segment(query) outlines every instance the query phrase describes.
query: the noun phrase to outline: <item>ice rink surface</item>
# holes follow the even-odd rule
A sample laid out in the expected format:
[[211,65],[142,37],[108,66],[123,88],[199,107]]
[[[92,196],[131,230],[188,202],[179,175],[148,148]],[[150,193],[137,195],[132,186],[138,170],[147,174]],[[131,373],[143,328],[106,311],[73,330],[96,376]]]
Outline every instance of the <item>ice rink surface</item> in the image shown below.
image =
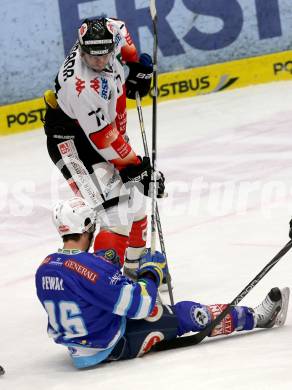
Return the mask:
[[[170,269],[173,280],[175,301],[185,299],[208,303],[227,303],[235,297],[288,241],[288,224],[292,210],[292,82],[279,82],[270,84],[160,104],[158,108],[158,167],[164,172],[167,179],[169,197],[159,203]],[[1,139],[0,147],[1,171],[0,179],[1,209],[0,237],[1,245],[0,278],[0,336],[0,364],[5,367],[6,373],[0,380],[0,390],[19,390],[39,388],[43,390],[132,389],[181,389],[247,389],[251,390],[292,389],[292,305],[289,309],[286,325],[281,328],[209,339],[194,347],[158,353],[151,353],[139,359],[101,365],[97,368],[84,371],[74,369],[64,348],[53,343],[46,335],[46,315],[36,298],[34,282],[35,270],[44,258],[60,246],[60,241],[51,223],[50,209],[56,199],[69,197],[71,193],[49,159],[46,150],[43,131],[34,131]],[[292,250],[276,266],[243,300],[242,304],[256,306],[273,286],[292,286]],[[136,151],[143,151],[136,110],[129,111],[129,135]],[[143,110],[150,146],[151,108],[147,107]]]

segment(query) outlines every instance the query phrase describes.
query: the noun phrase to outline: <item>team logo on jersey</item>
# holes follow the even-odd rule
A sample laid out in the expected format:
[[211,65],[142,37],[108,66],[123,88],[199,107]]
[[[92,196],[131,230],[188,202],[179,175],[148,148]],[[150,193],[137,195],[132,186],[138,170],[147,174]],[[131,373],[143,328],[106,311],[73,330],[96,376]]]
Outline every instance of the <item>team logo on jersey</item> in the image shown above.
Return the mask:
[[95,255],[99,258],[107,262],[119,266],[117,267],[121,267],[120,258],[117,254],[115,250],[111,249],[107,250],[106,250],[103,255],[98,252]]
[[108,82],[105,78],[101,78],[102,85],[101,86],[101,96],[103,99],[108,100],[108,90],[109,92]]
[[106,259],[111,261],[115,259],[113,258],[115,258],[117,254],[116,254],[115,250],[111,249],[110,249],[106,251],[104,255]]
[[156,332],[152,332],[146,336],[145,340],[144,340],[139,352],[138,351],[137,357],[139,357],[150,351],[151,348],[157,343],[163,340],[164,338],[164,336],[161,332],[157,331]]
[[107,250],[104,255],[105,259],[111,262],[111,263],[120,267],[121,265],[120,261],[120,257],[117,254],[115,250],[111,249],[109,250]]
[[118,271],[111,277],[109,277],[110,283],[110,285],[115,285],[121,280],[122,276],[121,272],[119,271]]
[[90,81],[90,86],[98,95],[100,87],[100,82],[98,78],[96,78]]
[[105,100],[109,100],[109,89],[108,80],[104,78],[99,79],[97,77],[90,81],[90,87]]
[[50,261],[50,265],[51,264],[59,266],[63,266],[62,260],[63,259],[59,257],[54,261],[55,260]]
[[76,273],[85,278],[92,283],[95,284],[98,279],[99,279],[99,275],[91,269],[88,267],[78,262],[74,259],[69,259],[64,262],[64,266],[69,269]]
[[76,80],[75,84],[75,88],[77,92],[78,96],[79,97],[81,93],[85,88],[85,80],[83,80],[81,79],[76,76],[75,78]]

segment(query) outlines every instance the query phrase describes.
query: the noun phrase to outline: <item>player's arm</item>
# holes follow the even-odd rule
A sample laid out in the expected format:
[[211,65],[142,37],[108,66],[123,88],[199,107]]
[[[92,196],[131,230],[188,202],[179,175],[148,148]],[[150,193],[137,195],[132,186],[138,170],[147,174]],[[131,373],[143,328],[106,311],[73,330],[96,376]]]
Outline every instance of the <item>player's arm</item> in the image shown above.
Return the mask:
[[138,52],[132,39],[131,35],[127,29],[125,25],[124,25],[121,31],[124,37],[124,43],[121,49],[121,53],[122,59],[125,62],[130,62],[128,61],[134,62],[138,62],[139,59]]
[[130,165],[140,165],[140,160],[135,153],[130,145],[123,136],[118,130],[114,124],[109,123],[104,126],[101,130],[98,130],[89,134],[89,138],[103,158],[109,162],[114,165],[114,167],[120,171],[124,168]]
[[[90,139],[103,157],[108,161],[114,165],[117,170],[119,170],[120,176],[124,184],[129,187],[137,187],[140,192],[147,196],[150,196],[150,186],[153,174],[153,169],[149,157],[144,157],[143,159],[134,152],[130,144],[125,139],[121,133],[112,125],[108,124],[101,130],[89,134]],[[164,176],[161,172],[157,172],[156,176],[157,186],[157,197],[163,197],[165,186],[164,182],[165,182]]]
[[[83,90],[79,97],[75,96],[72,96],[71,101],[72,111],[74,112],[74,116],[78,121],[83,130],[93,146],[102,157],[120,171],[125,167],[129,165],[138,165],[140,161],[135,152],[116,127],[115,122],[111,121],[114,116],[110,111],[112,108],[110,104],[110,93],[109,86],[107,83],[104,88],[106,96],[105,94],[103,98],[89,88]],[[103,81],[97,80],[98,86]]]
[[138,281],[134,283],[125,277],[123,277],[123,280],[119,287],[118,297],[112,310],[113,313],[122,316],[126,316],[127,318],[138,319],[142,319],[148,317],[153,310],[155,305],[157,293],[157,286],[153,279],[148,275],[148,277],[138,279]]
[[157,294],[157,290],[161,283],[164,275],[165,259],[158,251],[153,257],[148,250],[146,255],[142,258],[141,265],[138,274],[138,279],[135,283],[121,274],[119,267],[108,264],[106,272],[95,285],[90,285],[93,296],[92,303],[102,307],[105,310],[117,315],[135,319],[139,319],[146,318],[152,311],[155,305]]
[[117,34],[119,34],[118,40],[119,42],[122,60],[125,63],[129,61],[134,62],[138,62],[139,58],[138,52],[134,43],[131,35],[127,28],[127,27],[124,21],[112,18],[109,18],[110,23],[112,23],[117,30]]
[[[148,196],[153,171],[149,158],[145,157],[142,159],[138,157],[130,145],[116,127],[109,119],[110,115],[108,111],[110,109],[105,100],[98,95],[92,95],[92,91],[84,90],[77,99],[76,95],[72,100],[75,117],[78,119],[80,125],[95,148],[104,159],[113,165],[120,173],[121,179],[125,184],[129,183],[136,186],[143,193]],[[158,196],[162,195],[164,191],[164,177],[157,175],[157,180]]]
[[157,286],[155,281],[148,276],[140,279],[135,283],[121,274],[118,268],[114,266],[112,272],[107,272],[103,277],[99,271],[100,278],[95,285],[93,285],[86,281],[86,290],[90,292],[90,298],[88,293],[87,296],[87,300],[106,311],[123,317],[139,319],[146,318],[152,311],[155,305],[157,293]]
[[[166,262],[165,258],[161,253],[157,252],[152,256],[151,253],[149,248],[141,259],[139,269],[137,274],[138,278],[137,282],[130,285],[132,287],[123,286],[120,292],[118,300],[113,312],[116,314],[123,315],[129,318],[138,319],[146,318],[152,312],[155,305],[157,294],[157,288],[161,285],[165,272]],[[128,305],[122,304],[122,302],[128,302]],[[125,279],[129,284],[129,281],[126,277]]]
[[138,279],[136,283],[131,282],[130,280],[124,277],[121,285],[122,287],[120,291],[118,300],[114,308],[113,313],[135,319],[147,318],[153,310],[156,300],[158,287],[160,286],[165,275],[165,270],[166,262],[164,256],[158,252],[153,255],[152,256],[149,249],[142,258],[140,262],[140,267],[137,274],[138,275]]
[[128,68],[128,74],[126,80],[126,94],[127,98],[132,99],[136,99],[136,92],[138,92],[141,98],[147,95],[150,89],[153,71],[153,65],[151,56],[143,52],[140,56],[135,46],[131,36],[124,22],[119,20],[115,20],[111,19],[115,25],[121,38],[121,50],[121,57],[123,62]]

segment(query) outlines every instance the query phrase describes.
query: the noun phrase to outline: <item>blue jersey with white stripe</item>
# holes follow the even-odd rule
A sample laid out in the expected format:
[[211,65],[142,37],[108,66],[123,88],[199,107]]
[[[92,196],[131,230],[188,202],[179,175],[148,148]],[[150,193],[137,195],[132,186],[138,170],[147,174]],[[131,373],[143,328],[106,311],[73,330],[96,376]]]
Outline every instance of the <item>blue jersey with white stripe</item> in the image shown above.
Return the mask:
[[135,283],[123,276],[118,266],[109,261],[108,251],[100,251],[93,254],[85,252],[59,250],[59,252],[49,255],[42,263],[36,273],[36,281],[37,295],[48,315],[48,333],[56,342],[70,346],[75,345],[93,348],[100,351],[108,349],[115,345],[124,332],[126,318],[142,319],[148,316],[154,308],[157,292],[157,288],[153,280],[145,278]]

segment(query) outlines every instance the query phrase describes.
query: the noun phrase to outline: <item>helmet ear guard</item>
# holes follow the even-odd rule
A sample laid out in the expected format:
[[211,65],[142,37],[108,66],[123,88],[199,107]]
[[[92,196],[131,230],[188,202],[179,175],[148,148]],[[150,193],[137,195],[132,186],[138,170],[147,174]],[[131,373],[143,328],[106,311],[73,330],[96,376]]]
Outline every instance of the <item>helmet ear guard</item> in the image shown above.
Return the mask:
[[115,46],[114,35],[110,27],[106,18],[99,19],[91,19],[93,20],[85,19],[81,26],[78,30],[78,39],[81,50],[84,52],[91,55],[98,56],[105,55],[110,53],[114,50]]
[[53,210],[53,222],[59,233],[62,237],[66,235],[73,234],[82,234],[86,232],[91,233],[95,231],[96,221],[96,213],[85,200],[79,197],[74,197],[70,199],[63,201],[59,201],[55,206]]

